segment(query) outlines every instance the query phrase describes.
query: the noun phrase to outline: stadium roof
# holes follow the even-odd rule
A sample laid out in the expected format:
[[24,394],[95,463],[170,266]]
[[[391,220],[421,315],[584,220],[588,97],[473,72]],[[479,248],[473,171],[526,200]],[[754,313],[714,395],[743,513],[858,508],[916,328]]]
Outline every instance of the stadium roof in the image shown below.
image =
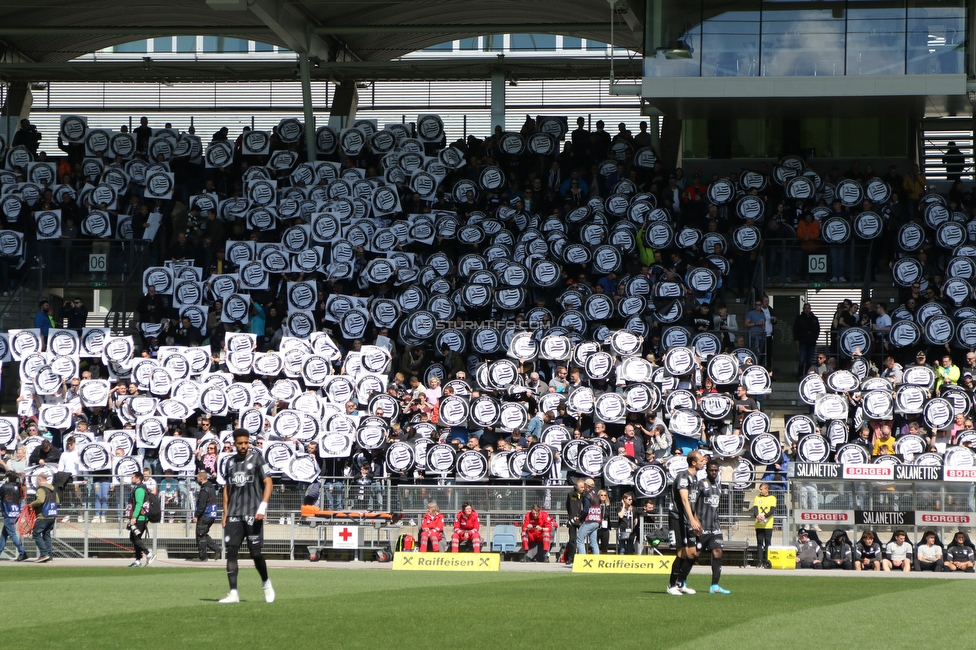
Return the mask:
[[251,39],[283,46],[326,62],[388,61],[426,47],[454,39],[492,33],[555,33],[611,42],[611,17],[614,21],[613,45],[636,50],[642,43],[644,2],[634,0],[594,0],[98,0],[6,0],[0,4],[0,44],[8,62],[60,63],[115,44],[159,36],[207,34]]

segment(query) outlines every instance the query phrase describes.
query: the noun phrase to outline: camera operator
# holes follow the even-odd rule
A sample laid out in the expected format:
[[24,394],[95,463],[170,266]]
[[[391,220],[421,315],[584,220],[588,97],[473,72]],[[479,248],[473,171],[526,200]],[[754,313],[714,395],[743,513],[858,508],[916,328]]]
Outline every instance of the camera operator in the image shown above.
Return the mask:
[[76,298],[69,301],[65,301],[63,307],[63,311],[67,318],[67,327],[74,330],[80,335],[87,322],[89,311],[81,299]]
[[36,154],[42,135],[37,129],[35,125],[31,124],[28,119],[22,119],[20,123],[20,127],[15,134],[12,142],[12,146],[25,146],[32,154]]

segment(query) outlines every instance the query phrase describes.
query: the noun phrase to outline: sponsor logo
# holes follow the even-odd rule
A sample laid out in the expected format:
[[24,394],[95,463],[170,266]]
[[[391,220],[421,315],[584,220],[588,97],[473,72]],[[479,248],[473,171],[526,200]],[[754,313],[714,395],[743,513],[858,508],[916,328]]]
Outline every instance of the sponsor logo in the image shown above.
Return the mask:
[[820,522],[849,522],[853,520],[853,511],[801,511],[797,514],[800,521]]

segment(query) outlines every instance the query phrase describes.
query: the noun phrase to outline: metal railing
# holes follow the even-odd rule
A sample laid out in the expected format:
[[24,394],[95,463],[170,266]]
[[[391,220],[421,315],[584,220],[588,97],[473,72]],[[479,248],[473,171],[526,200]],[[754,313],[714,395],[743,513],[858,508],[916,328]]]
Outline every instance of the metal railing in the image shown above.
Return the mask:
[[[267,554],[292,559],[308,557],[309,549],[330,549],[334,525],[360,525],[362,549],[391,548],[401,533],[419,537],[419,523],[430,501],[438,502],[449,530],[462,504],[471,501],[482,521],[482,538],[490,550],[496,525],[521,525],[525,513],[537,502],[559,522],[552,548],[558,549],[570,539],[566,521],[566,500],[572,486],[458,484],[448,485],[394,483],[384,478],[362,488],[348,477],[321,477],[317,500],[307,496],[309,485],[285,481],[274,485],[267,513],[264,548]],[[64,487],[54,536],[57,557],[121,557],[131,554],[125,509],[131,495],[131,486],[121,482],[113,484],[111,476],[80,476]],[[193,517],[200,486],[190,477],[154,477],[162,506],[161,522],[150,525],[151,549],[155,552],[165,551],[170,558],[194,557],[198,554]],[[722,491],[719,520],[727,541],[744,550],[755,545],[751,503],[756,490],[734,490],[727,486]],[[654,511],[641,532],[641,542],[666,538],[668,501],[665,495],[653,499]],[[609,545],[615,547],[621,496],[633,487],[609,487],[611,502],[608,512]],[[313,502],[321,509],[345,513],[341,520],[302,518],[302,504]],[[403,518],[382,524],[355,512],[395,512]],[[789,500],[781,497],[775,516],[789,518]],[[210,533],[215,540],[221,539],[219,517]],[[23,540],[31,553],[35,548],[29,536]],[[641,510],[643,499],[634,506]],[[757,485],[763,473],[757,472]]]
[[[870,261],[871,243],[858,240],[852,237],[846,244],[836,244],[816,243],[816,248],[804,249],[796,238],[764,238],[762,258],[766,281],[782,284],[798,283],[807,284],[825,284],[832,278],[843,278],[851,284],[869,280],[871,267],[860,262],[866,258]],[[823,272],[810,273],[809,257],[825,255]]]
[[[138,268],[136,262],[142,258],[142,253],[147,247],[148,242],[125,240],[90,240],[67,239],[61,240],[41,241],[37,243],[37,253],[46,263],[46,282],[61,285],[77,285],[96,286],[102,283],[113,283],[126,282],[131,275],[137,275],[141,278],[142,269]],[[105,258],[95,257],[93,262],[91,257],[105,255]],[[91,262],[95,265],[90,267]]]
[[[905,481],[839,480],[792,478],[789,483],[791,505],[796,515],[790,523],[789,532],[784,528],[784,543],[793,543],[798,528],[816,526],[827,534],[819,536],[823,542],[834,529],[845,529],[855,542],[862,531],[871,530],[875,532],[880,543],[884,545],[895,530],[904,530],[912,541],[918,543],[924,531],[934,530],[945,544],[950,542],[954,533],[960,530],[972,532],[976,529],[973,513],[976,508],[976,496],[973,483],[936,481]],[[867,513],[874,523],[856,524],[867,515],[857,513]]]
[[143,244],[139,249],[131,249],[132,257],[128,260],[129,268],[128,276],[123,275],[121,279],[122,284],[116,291],[111,305],[105,317],[104,326],[112,329],[114,333],[118,335],[128,333],[132,326],[129,321],[129,316],[132,312],[129,303],[133,296],[142,297],[142,278],[144,270],[153,263],[153,252],[155,243],[149,245]]

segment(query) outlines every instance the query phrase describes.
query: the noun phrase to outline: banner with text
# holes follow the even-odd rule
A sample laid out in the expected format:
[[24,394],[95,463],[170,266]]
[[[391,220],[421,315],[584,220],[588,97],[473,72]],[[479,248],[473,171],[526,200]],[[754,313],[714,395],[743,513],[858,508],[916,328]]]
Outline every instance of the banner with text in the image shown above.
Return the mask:
[[451,553],[436,553],[396,552],[394,558],[392,570],[439,571],[500,571],[500,554],[494,553],[465,554]]

